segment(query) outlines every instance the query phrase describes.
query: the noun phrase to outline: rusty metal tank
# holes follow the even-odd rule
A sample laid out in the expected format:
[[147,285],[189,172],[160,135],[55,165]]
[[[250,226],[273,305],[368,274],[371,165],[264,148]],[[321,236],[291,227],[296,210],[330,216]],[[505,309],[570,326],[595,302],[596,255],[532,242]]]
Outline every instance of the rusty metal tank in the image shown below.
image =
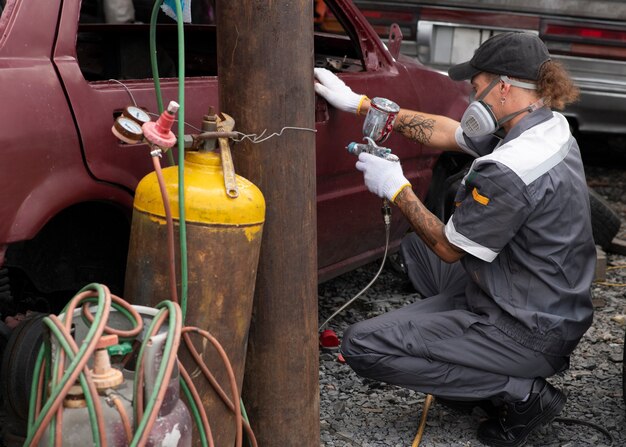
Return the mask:
[[[235,176],[239,197],[231,198],[226,194],[220,154],[212,151],[186,153],[184,168],[185,211],[188,269],[188,297],[185,324],[209,331],[223,346],[234,369],[239,391],[242,386],[248,332],[250,323],[255,283],[265,212],[265,203],[261,190],[243,177]],[[156,174],[153,172],[142,179],[137,189],[134,204],[124,297],[134,304],[153,306],[161,301],[170,299],[169,287],[166,219]],[[205,406],[216,445],[233,445],[235,437],[234,417],[208,383],[185,349],[181,348],[179,356],[194,380]],[[198,339],[195,344],[213,374],[231,399],[228,379],[220,358],[210,344]],[[178,167],[170,167],[163,170],[177,235],[179,230]],[[180,250],[177,250],[177,266],[180,266]],[[200,445],[199,440],[194,438],[194,445]]]

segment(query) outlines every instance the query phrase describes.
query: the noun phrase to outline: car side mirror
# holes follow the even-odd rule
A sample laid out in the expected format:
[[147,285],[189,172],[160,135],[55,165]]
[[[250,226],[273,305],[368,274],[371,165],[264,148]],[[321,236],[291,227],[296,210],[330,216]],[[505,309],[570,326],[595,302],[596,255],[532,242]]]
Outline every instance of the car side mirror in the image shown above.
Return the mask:
[[393,58],[397,60],[400,53],[401,44],[403,39],[402,31],[397,23],[393,23],[390,27],[388,42],[387,46]]

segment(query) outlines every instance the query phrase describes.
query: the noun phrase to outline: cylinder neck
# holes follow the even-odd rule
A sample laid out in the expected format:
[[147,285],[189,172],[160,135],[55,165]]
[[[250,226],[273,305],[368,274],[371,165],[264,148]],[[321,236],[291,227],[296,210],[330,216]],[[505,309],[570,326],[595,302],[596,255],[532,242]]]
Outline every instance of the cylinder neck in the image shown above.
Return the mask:
[[185,156],[185,162],[188,163],[201,165],[206,166],[221,166],[221,158],[220,154],[214,151],[210,151],[200,152],[193,151],[191,152],[187,152]]

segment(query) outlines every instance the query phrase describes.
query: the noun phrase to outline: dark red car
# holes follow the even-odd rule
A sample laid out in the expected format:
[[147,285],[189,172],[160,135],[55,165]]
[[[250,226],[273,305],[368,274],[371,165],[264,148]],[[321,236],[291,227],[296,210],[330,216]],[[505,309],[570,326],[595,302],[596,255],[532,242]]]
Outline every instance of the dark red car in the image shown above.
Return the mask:
[[[3,0],[0,24],[0,89],[2,93],[0,154],[0,317],[29,308],[54,311],[85,284],[97,281],[120,293],[123,284],[134,189],[141,178],[153,168],[146,145],[123,145],[111,132],[112,122],[131,103],[155,113],[157,109],[148,50],[151,2],[135,1],[134,22],[107,23],[99,1],[81,0]],[[405,107],[459,118],[468,100],[463,86],[399,54],[400,40],[397,36],[385,45],[350,0],[326,0],[325,19],[315,32],[315,65],[332,69],[356,92],[390,99]],[[385,240],[379,200],[364,189],[361,173],[354,169],[355,158],[344,149],[349,142],[362,140],[361,120],[332,109],[322,98],[316,98],[318,239],[319,279],[323,281],[381,256]],[[217,106],[216,27],[207,11],[191,11],[198,20],[186,26],[186,120],[191,134],[211,106]],[[436,187],[431,189],[429,204],[442,203],[445,179],[458,168],[453,159],[439,159],[439,153],[394,135],[385,144],[399,156],[418,196],[425,198],[436,172]],[[165,103],[177,98],[175,22],[161,13],[157,33],[159,66]],[[397,247],[407,225],[395,212],[391,247]]]

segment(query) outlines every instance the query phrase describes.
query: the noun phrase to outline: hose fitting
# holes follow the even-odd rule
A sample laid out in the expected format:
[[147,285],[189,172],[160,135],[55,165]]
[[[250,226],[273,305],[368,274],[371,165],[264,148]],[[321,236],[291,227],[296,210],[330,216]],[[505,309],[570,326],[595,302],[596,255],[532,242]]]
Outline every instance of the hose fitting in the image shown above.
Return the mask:
[[383,216],[383,221],[386,227],[388,227],[391,225],[391,221],[392,209],[388,200],[387,199],[383,199],[381,210],[381,212]]

